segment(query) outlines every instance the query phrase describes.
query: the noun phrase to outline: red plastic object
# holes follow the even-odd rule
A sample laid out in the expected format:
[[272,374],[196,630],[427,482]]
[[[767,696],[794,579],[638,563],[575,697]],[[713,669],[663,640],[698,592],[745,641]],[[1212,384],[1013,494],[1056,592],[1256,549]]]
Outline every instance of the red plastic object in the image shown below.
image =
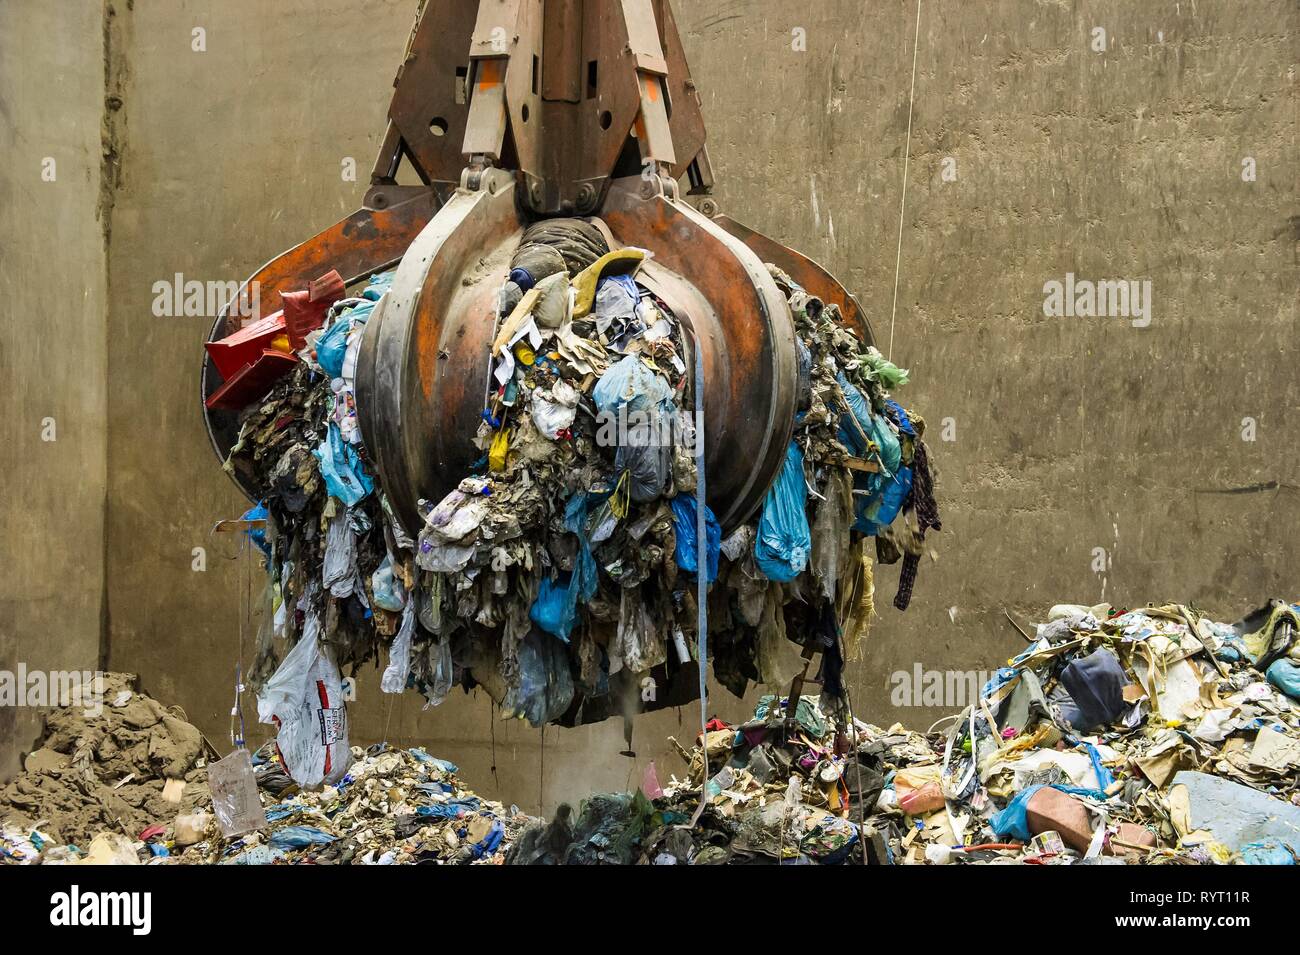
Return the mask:
[[251,324],[220,340],[206,343],[205,347],[221,377],[227,382],[243,368],[258,361],[264,351],[270,348],[275,338],[286,333],[284,312],[280,311]]
[[277,380],[289,371],[298,360],[295,356],[273,349],[263,349],[257,360],[241,368],[226,380],[206,401],[208,409],[219,408],[241,410],[266,395]]
[[306,335],[323,324],[326,313],[331,305],[345,296],[346,290],[342,277],[335,269],[310,282],[307,291],[282,292],[283,313],[290,343],[295,352],[306,346]]

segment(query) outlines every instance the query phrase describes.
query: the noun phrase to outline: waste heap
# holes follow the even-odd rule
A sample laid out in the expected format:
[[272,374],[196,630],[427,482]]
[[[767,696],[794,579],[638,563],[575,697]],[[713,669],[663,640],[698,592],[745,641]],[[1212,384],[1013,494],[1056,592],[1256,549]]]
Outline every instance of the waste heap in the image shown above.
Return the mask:
[[[392,276],[375,276],[359,298],[347,298],[336,272],[285,298],[285,310],[208,347],[218,365],[244,365],[211,401],[243,408],[240,435],[226,463],[264,493],[263,505],[245,516],[268,519],[261,545],[270,571],[257,659],[251,673],[262,721],[278,724],[291,775],[303,785],[335,782],[346,769],[348,748],[339,674],[389,650],[381,688],[391,694],[412,687],[437,706],[454,685],[484,686],[509,717],[570,724],[637,712],[644,683],[695,685],[697,613],[694,579],[701,562],[710,584],[708,647],[718,681],[739,695],[753,682],[787,684],[819,652],[824,698],[843,706],[840,672],[868,629],[873,603],[872,535],[878,560],[903,563],[896,606],[907,607],[928,530],[940,529],[922,422],[890,398],[908,376],[847,330],[835,306],[820,302],[775,268],[771,271],[790,302],[799,341],[800,401],[784,469],[757,515],[725,539],[710,510],[702,562],[696,540],[693,360],[689,330],[637,277],[646,253],[634,248],[611,249],[601,229],[584,220],[546,220],[525,231],[499,295],[488,392],[476,440],[482,459],[444,500],[420,503],[424,522],[414,541],[403,532],[371,471],[357,425],[353,383],[362,330]],[[324,719],[331,738],[310,753],[295,744]]]
[[253,759],[266,826],[225,840],[209,803],[204,812],[179,822],[171,844],[185,843],[174,860],[185,864],[212,863],[242,865],[285,864],[500,864],[517,833],[535,820],[513,808],[480,798],[459,780],[455,764],[433,757],[421,748],[396,749],[378,743],[365,751],[355,749],[350,769],[338,784],[313,791],[301,791],[289,776],[272,746],[262,748]]
[[48,713],[44,732],[35,749],[24,758],[24,770],[0,790],[0,863],[99,861],[108,861],[125,845],[130,847],[161,820],[169,821],[201,800],[206,794],[204,756],[212,751],[200,734],[176,708],[167,709],[139,691],[135,675],[109,672],[100,684],[84,684],[79,698]]
[[686,758],[688,779],[660,787],[652,766],[637,793],[596,795],[584,802],[575,823],[571,808],[521,834],[508,860],[515,864],[579,863],[708,864],[729,862],[906,864],[991,863],[1296,864],[1300,847],[1300,606],[1276,600],[1232,625],[1213,621],[1190,607],[1175,604],[1124,611],[1105,606],[1054,606],[1026,649],[990,678],[976,704],[944,721],[946,732],[924,733],[854,721],[835,726],[814,697],[762,699],[751,721],[736,727],[714,720]]
[[[48,714],[44,736],[25,760],[25,771],[0,790],[0,864],[500,864],[518,832],[536,819],[478,796],[457,777],[457,766],[418,749],[396,750],[381,744],[351,753],[350,768],[337,784],[305,792],[290,778],[273,743],[250,755],[241,750],[217,764],[215,751],[192,725],[138,690],[134,675],[107,673],[101,689]],[[252,802],[236,811],[214,780],[218,767],[236,755],[247,758]],[[226,820],[215,804],[224,799]]]

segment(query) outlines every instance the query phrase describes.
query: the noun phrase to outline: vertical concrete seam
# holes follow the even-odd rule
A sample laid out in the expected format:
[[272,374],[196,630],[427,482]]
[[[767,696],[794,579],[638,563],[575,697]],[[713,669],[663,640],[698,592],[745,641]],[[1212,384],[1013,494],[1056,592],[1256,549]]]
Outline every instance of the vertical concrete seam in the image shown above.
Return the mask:
[[104,0],[102,18],[102,48],[104,79],[104,98],[100,123],[101,146],[98,199],[96,213],[101,230],[104,270],[104,321],[106,338],[104,354],[105,404],[104,408],[105,430],[100,576],[101,580],[98,668],[109,669],[111,620],[109,596],[110,521],[110,468],[112,445],[110,408],[112,391],[112,338],[109,327],[112,302],[113,277],[111,247],[113,210],[122,182],[123,153],[125,146],[126,121],[124,95],[128,77],[126,52],[129,42],[134,0],[108,0]]

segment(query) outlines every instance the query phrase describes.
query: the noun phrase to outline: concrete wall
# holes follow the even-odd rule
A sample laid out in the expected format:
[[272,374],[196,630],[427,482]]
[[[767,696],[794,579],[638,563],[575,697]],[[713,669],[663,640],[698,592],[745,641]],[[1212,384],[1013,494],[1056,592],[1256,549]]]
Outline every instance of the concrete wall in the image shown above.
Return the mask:
[[[106,271],[100,213],[101,131],[105,81],[99,4],[54,5],[34,0],[0,1],[0,289],[5,318],[0,324],[0,485],[0,670],[15,673],[19,668],[93,671],[99,663],[104,583],[103,539],[106,456]],[[39,731],[40,709],[0,706],[0,779],[17,769],[21,749]]]
[[[1002,613],[1034,618],[1058,601],[1185,599],[1228,618],[1269,595],[1295,596],[1297,501],[1296,252],[1294,43],[1300,16],[1289,0],[1090,2],[924,0],[893,357],[914,372],[902,399],[928,419],[945,523],[906,615],[891,608],[898,568],[878,570],[878,619],[865,662],[851,670],[859,716],[924,726],[947,709],[892,707],[890,673],[923,668],[991,669],[1023,644]],[[151,284],[179,272],[202,281],[235,279],[354,208],[361,197],[414,4],[406,0],[138,1],[119,10],[110,60],[125,87],[112,123],[124,156],[108,247],[109,313],[78,357],[102,369],[107,338],[108,519],[105,540],[110,665],[139,672],[159,699],[181,703],[219,746],[224,744],[238,647],[240,570],[232,541],[209,536],[211,524],[244,506],[211,457],[197,411],[195,371],[208,320],[153,316]],[[819,259],[860,295],[883,349],[889,346],[915,6],[838,0],[799,8],[773,0],[679,3],[677,14],[704,106],[723,211]],[[697,710],[668,711],[637,721],[634,760],[624,757],[621,724],[543,732],[496,720],[482,693],[422,713],[414,699],[380,700],[377,671],[365,671],[353,715],[354,741],[420,742],[459,763],[480,792],[532,809],[588,790],[634,784],[649,757],[672,772],[664,736],[690,737]],[[1071,272],[1088,279],[1151,280],[1152,324],[1138,329],[1122,319],[1045,318],[1043,284]],[[4,537],[6,564],[65,522],[69,510],[56,495],[31,508],[36,526]],[[58,52],[80,69],[98,68],[99,21],[87,15]],[[44,495],[60,487],[40,462],[24,464]],[[715,712],[740,719],[749,705],[719,694]],[[23,597],[23,634],[39,628],[38,605]],[[67,402],[61,382],[85,384],[69,372],[42,385]],[[362,183],[341,179],[343,158],[356,158]],[[94,222],[56,241],[94,242]],[[76,534],[58,554],[59,592]],[[10,14],[31,31],[36,3]],[[1242,181],[1242,158],[1254,157],[1257,180]],[[1106,29],[1107,50],[1092,51],[1093,28]],[[100,89],[71,99],[98,110]],[[194,28],[205,29],[206,53],[192,50]],[[1242,440],[1243,418],[1254,419],[1255,441]],[[194,547],[206,548],[206,570],[195,570]]]

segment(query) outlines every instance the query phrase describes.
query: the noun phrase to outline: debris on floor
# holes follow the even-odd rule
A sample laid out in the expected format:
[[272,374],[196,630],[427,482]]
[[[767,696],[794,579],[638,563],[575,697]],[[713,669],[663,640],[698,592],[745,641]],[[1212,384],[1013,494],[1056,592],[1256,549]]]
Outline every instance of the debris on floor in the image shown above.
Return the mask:
[[1026,649],[988,680],[978,702],[924,732],[832,719],[816,697],[763,698],[751,721],[733,727],[714,720],[689,753],[679,747],[687,775],[661,786],[652,764],[637,793],[596,795],[583,802],[575,822],[570,806],[521,834],[509,858],[513,864],[867,863],[872,864],[1028,863],[1033,864],[1295,864],[1300,857],[1300,693],[1273,680],[1276,666],[1300,660],[1300,606],[1274,601],[1233,625],[1215,622],[1190,607],[1174,604],[1123,611],[1106,606],[1054,606]]
[[[273,317],[208,346],[217,363],[270,362],[243,387],[215,399],[242,410],[240,432],[225,465],[265,494],[257,513],[269,522],[258,540],[269,568],[256,659],[248,682],[259,698],[259,718],[279,727],[290,774],[304,785],[336,782],[347,769],[346,711],[342,701],[315,702],[313,686],[337,687],[342,675],[384,655],[383,692],[418,691],[433,706],[455,687],[483,686],[509,717],[569,725],[638,712],[646,680],[661,688],[696,686],[698,616],[694,580],[701,567],[710,582],[708,644],[716,678],[738,696],[753,683],[784,685],[818,653],[827,707],[839,706],[839,672],[860,646],[873,616],[874,563],[902,562],[895,607],[907,608],[930,530],[940,530],[923,422],[892,399],[908,376],[850,331],[833,304],[822,303],[774,267],[771,274],[791,305],[798,340],[800,396],[785,466],[757,514],[726,536],[707,507],[703,547],[697,540],[693,361],[689,330],[637,276],[647,254],[636,248],[612,249],[595,224],[571,219],[543,221],[525,231],[499,293],[489,390],[475,440],[482,459],[443,500],[422,502],[423,526],[409,537],[395,517],[370,466],[357,422],[353,382],[365,323],[382,305],[393,274],[375,275],[359,297],[347,297],[335,272],[320,278]],[[299,727],[328,724],[328,740],[299,747]]]
[[188,833],[177,832],[173,845],[190,842],[175,852],[177,863],[262,864],[500,864],[518,832],[536,819],[478,796],[460,782],[455,765],[416,748],[402,750],[378,744],[365,751],[355,748],[350,769],[337,784],[303,792],[291,780],[270,744],[254,757],[267,827],[223,840],[218,819],[210,812]]
[[121,844],[138,843],[150,829],[192,808],[206,796],[205,757],[213,753],[199,732],[176,708],[166,708],[139,691],[136,676],[107,672],[101,685],[88,689],[77,704],[51,710],[37,748],[25,756],[24,771],[0,789],[0,862],[75,862],[87,856],[111,856]]
[[[195,728],[137,690],[134,675],[107,674],[101,715],[87,716],[81,705],[52,710],[40,746],[27,756],[25,771],[0,791],[0,862],[10,864],[500,864],[519,831],[537,819],[477,796],[458,779],[456,766],[418,748],[399,750],[380,744],[351,752],[350,769],[336,784],[303,791],[289,776],[273,743],[251,755],[240,749],[220,762]],[[236,757],[249,767],[253,806],[240,807],[254,822],[229,836],[228,806],[213,804],[227,797],[217,769]]]

